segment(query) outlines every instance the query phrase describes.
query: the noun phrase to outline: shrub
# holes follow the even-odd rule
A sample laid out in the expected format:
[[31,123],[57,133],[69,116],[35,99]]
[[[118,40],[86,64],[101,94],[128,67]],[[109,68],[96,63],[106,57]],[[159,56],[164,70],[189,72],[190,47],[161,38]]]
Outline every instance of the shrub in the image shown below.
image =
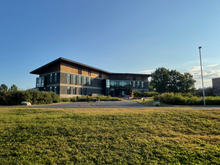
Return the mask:
[[[198,97],[190,95],[192,94],[187,94],[175,93],[177,94],[171,93],[164,93],[160,95],[155,95],[154,97],[154,101],[159,101],[163,103],[178,105],[203,105],[203,97]],[[209,96],[205,98],[206,100],[206,105],[220,105],[220,97]]]
[[61,98],[61,101],[64,102],[70,102],[71,99],[69,98]]

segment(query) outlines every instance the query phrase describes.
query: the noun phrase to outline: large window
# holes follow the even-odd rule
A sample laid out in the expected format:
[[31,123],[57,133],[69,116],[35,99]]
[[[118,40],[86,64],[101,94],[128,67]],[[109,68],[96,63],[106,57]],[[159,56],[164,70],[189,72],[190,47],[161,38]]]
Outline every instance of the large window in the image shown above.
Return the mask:
[[67,76],[67,83],[70,84],[71,75],[69,73]]
[[140,82],[138,80],[137,85],[138,88],[140,86]]
[[71,94],[71,88],[69,87],[67,87],[67,94]]
[[89,77],[89,85],[91,85],[91,77]]
[[50,87],[50,91],[52,91],[52,87]]
[[116,81],[116,85],[118,88],[119,84],[119,81],[117,79]]
[[83,84],[82,83],[82,76],[79,76],[79,85]]
[[135,83],[137,82],[133,81],[133,88],[135,88]]
[[87,82],[86,81],[86,77],[84,77],[84,86]]
[[76,75],[73,75],[73,84],[76,84]]
[[38,77],[36,80],[36,87],[44,87],[44,77]]

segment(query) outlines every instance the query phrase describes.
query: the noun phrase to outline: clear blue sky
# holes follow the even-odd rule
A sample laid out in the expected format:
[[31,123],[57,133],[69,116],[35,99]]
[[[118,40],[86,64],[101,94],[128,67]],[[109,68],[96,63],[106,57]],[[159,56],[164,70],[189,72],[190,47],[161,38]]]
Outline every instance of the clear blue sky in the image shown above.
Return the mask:
[[31,88],[35,87],[35,82],[37,75],[31,75],[29,72],[57,58],[62,57],[96,67],[111,72],[146,73],[150,73],[159,67],[164,67],[168,69],[175,69],[182,73],[187,72],[192,73],[197,81],[196,86],[197,88],[201,87],[199,64],[199,55],[198,46],[202,46],[202,55],[204,70],[205,86],[212,86],[211,78],[216,77],[220,77],[220,0],[197,0],[193,1],[159,0],[152,1],[146,0],[67,0],[63,1],[59,0],[40,0],[34,1],[26,0],[2,0],[0,3],[0,84],[4,83],[9,87],[14,84],[23,89]]

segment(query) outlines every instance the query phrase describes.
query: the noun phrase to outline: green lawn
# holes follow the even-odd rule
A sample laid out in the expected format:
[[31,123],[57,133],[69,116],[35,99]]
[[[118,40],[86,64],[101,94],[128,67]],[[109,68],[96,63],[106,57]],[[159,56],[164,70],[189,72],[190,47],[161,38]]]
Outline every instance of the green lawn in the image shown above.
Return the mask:
[[219,164],[220,160],[220,110],[200,110],[169,108],[116,109],[55,109],[6,109],[0,109],[0,164],[98,164]]

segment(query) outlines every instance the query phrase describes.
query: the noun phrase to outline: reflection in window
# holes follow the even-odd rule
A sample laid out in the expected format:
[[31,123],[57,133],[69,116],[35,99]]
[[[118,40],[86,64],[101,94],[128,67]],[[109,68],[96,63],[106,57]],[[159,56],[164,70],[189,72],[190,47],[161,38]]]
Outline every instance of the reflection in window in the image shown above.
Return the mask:
[[52,87],[50,87],[50,91],[52,91]]
[[70,91],[70,87],[67,87],[67,94],[71,94]]
[[133,87],[135,87],[135,83],[137,82],[133,81]]
[[106,81],[106,88],[110,88],[110,80],[108,78]]
[[57,93],[57,87],[55,85],[54,89],[54,93]]
[[79,76],[79,83],[81,86],[82,80],[82,76]]
[[114,80],[110,80],[110,85],[113,86],[115,85],[115,81]]
[[55,79],[54,77],[55,81],[54,79],[55,83],[57,80],[57,73],[55,73]]
[[76,75],[73,75],[73,84],[76,84]]
[[119,84],[119,81],[117,79],[116,81],[116,85],[118,88]]
[[91,77],[89,77],[89,85],[91,85]]
[[84,84],[86,84],[86,77],[84,77]]
[[71,83],[70,82],[71,75],[69,73],[67,76],[67,83]]
[[137,83],[137,87],[139,87],[140,83],[139,80]]
[[143,89],[144,85],[144,82],[141,82],[141,86]]
[[76,94],[76,87],[73,87],[73,94]]
[[52,82],[52,74],[50,74],[50,82]]

